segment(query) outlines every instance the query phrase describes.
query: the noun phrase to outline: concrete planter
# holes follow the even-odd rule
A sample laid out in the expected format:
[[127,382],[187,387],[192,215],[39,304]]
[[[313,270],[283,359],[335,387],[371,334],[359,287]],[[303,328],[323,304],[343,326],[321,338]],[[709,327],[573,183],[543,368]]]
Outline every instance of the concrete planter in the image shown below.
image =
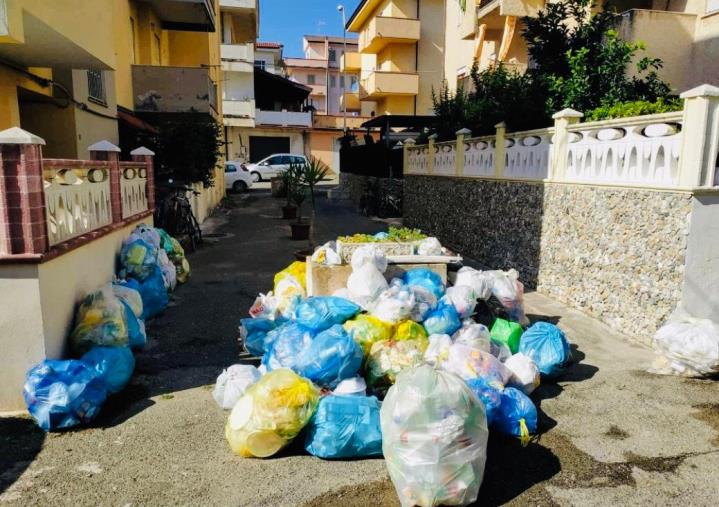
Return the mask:
[[385,242],[357,243],[343,243],[338,240],[337,245],[338,253],[342,259],[343,263],[349,264],[351,261],[352,255],[358,248],[369,245],[375,246],[384,252],[386,256],[412,255],[414,253],[415,243],[411,242]]

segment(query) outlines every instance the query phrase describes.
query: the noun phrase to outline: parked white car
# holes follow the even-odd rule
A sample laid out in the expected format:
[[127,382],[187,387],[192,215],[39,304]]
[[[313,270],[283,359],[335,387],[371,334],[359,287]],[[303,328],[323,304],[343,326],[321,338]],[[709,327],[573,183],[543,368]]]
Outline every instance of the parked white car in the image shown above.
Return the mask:
[[292,163],[297,164],[307,164],[307,159],[304,155],[282,153],[278,154],[274,154],[256,163],[244,164],[244,166],[250,174],[253,182],[257,182],[270,179],[278,175],[288,169]]
[[243,192],[252,187],[253,181],[251,174],[240,162],[230,161],[225,162],[225,188],[237,192]]

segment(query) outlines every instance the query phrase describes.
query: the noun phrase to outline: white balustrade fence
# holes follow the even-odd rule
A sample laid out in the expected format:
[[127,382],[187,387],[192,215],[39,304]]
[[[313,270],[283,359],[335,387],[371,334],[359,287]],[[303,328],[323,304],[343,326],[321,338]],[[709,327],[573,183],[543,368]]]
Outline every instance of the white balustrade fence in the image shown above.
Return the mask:
[[147,168],[144,164],[128,163],[121,163],[121,176],[120,180],[122,207],[122,215],[123,219],[128,218],[144,211],[148,210],[147,183]]
[[110,164],[103,161],[88,167],[74,166],[68,163],[45,164],[43,173],[48,240],[51,246],[81,235],[112,223],[110,187]]
[[436,143],[431,139],[427,145],[405,144],[405,174],[413,175],[450,176],[535,181],[550,181],[600,185],[691,190],[698,187],[714,187],[719,185],[719,88],[703,85],[683,94],[684,111],[594,122],[580,123],[581,113],[567,109],[556,114],[554,127],[529,131],[507,133],[503,124],[497,125],[495,135],[466,139],[463,131],[458,132],[456,141]]

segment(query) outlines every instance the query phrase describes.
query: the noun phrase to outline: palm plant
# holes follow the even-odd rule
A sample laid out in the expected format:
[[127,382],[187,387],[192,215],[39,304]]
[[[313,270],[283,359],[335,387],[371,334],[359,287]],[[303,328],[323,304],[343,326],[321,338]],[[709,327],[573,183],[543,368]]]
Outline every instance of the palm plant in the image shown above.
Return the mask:
[[315,190],[316,185],[325,179],[329,171],[329,167],[322,161],[314,156],[310,156],[308,163],[304,164],[302,168],[301,183],[308,188],[311,201],[313,219],[316,211]]

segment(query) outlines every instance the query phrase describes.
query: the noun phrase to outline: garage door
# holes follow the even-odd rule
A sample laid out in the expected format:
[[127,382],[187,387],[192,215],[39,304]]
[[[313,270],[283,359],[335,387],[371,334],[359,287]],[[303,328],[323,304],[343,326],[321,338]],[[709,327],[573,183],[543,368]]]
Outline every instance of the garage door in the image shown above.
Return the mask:
[[250,148],[250,162],[257,162],[275,153],[290,153],[290,137],[276,137],[250,136],[249,140]]

